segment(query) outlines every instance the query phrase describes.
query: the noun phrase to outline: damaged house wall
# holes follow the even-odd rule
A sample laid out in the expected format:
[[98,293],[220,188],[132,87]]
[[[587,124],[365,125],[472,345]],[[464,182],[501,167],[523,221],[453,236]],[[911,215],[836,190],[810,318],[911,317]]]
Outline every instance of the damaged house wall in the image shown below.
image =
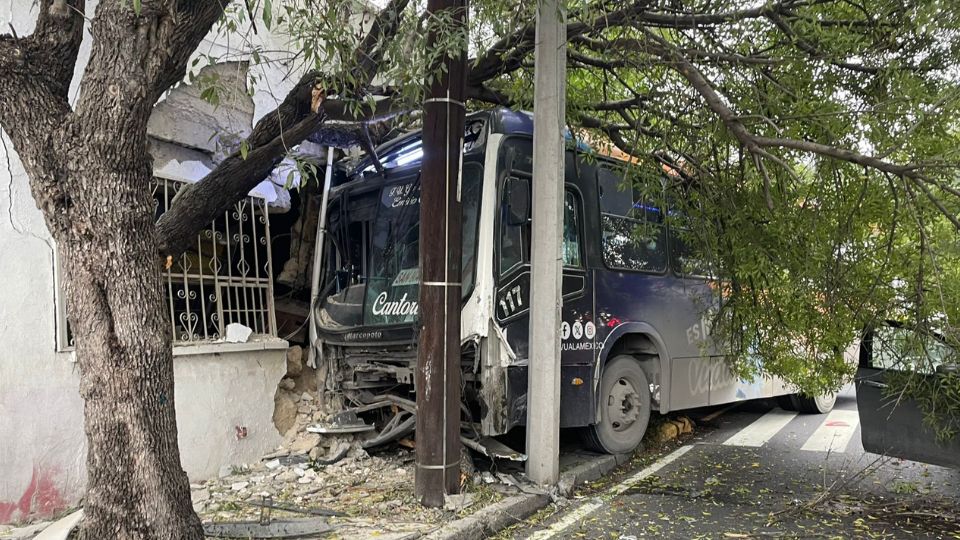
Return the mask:
[[[0,278],[0,524],[20,522],[50,516],[76,504],[83,495],[85,479],[85,438],[83,430],[83,403],[78,391],[79,368],[67,341],[58,289],[56,247],[31,196],[27,176],[6,134],[0,131]],[[275,337],[257,336],[249,344],[202,341],[175,345],[176,404],[182,464],[193,481],[208,478],[230,465],[254,461],[282,441],[273,421],[275,393],[286,370],[287,343]],[[157,176],[179,181],[196,181],[212,167],[228,136],[244,135],[264,112],[274,108],[296,80],[281,63],[259,66],[254,88],[248,93],[247,62],[242,51],[233,50],[233,63],[209,67],[203,73],[218,76],[219,84],[232,88],[217,108],[201,100],[196,86],[182,85],[161,100],[150,123],[151,147]],[[33,0],[0,0],[0,26],[11,24],[22,36],[31,32],[39,9]],[[268,200],[272,212],[289,208],[289,194],[268,183],[251,192]],[[285,50],[287,41],[262,29],[244,46],[259,46],[266,50]],[[212,54],[229,51],[212,34],[199,50]],[[82,73],[91,49],[88,38],[81,47],[75,74]],[[79,76],[75,76],[70,95],[75,100]],[[87,2],[88,14],[93,12],[97,2]]]

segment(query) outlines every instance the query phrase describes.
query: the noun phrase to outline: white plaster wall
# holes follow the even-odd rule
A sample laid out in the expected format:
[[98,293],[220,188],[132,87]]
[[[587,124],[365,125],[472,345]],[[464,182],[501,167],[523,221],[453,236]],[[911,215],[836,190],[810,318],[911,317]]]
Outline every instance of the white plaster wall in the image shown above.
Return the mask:
[[[79,369],[71,352],[57,352],[56,325],[57,303],[52,240],[30,194],[28,180],[6,134],[0,131],[0,238],[0,524],[49,515],[75,504],[82,497],[85,479],[85,439],[83,431],[83,403],[78,393]],[[250,463],[278,445],[281,438],[272,423],[275,390],[286,369],[284,341],[276,340],[255,345],[259,350],[221,352],[231,345],[205,345],[201,354],[187,352],[196,347],[177,347],[175,360],[176,402],[182,464],[193,481],[216,475],[222,465]],[[247,437],[237,439],[236,426],[246,427]]]
[[[31,196],[26,175],[5,133],[0,134],[0,225],[0,524],[47,516],[75,503],[82,497],[85,475],[85,439],[83,433],[83,404],[78,391],[79,372],[70,352],[57,352],[57,305],[52,241]],[[222,465],[250,462],[278,444],[280,437],[272,423],[274,391],[285,370],[284,350],[260,350],[219,354],[180,355],[175,358],[176,400],[182,462],[193,481],[215,475]],[[32,32],[38,4],[33,0],[0,0],[0,32],[7,32],[11,23],[21,36]],[[89,38],[81,47],[70,96],[76,101],[79,80],[90,54]],[[247,437],[238,440],[235,426],[247,427]],[[272,91],[284,91],[284,81],[277,79]],[[92,15],[96,1],[87,3],[87,15]],[[265,104],[272,98],[265,95],[259,98]]]
[[51,511],[76,498],[82,492],[84,455],[83,451],[82,402],[78,393],[78,375],[69,353],[56,353],[56,311],[52,244],[41,216],[33,203],[25,174],[16,154],[6,154],[11,145],[5,134],[0,133],[3,143],[0,147],[0,523],[19,518],[25,508]]
[[[236,465],[258,461],[261,456],[276,448],[282,439],[273,423],[274,399],[278,384],[286,371],[286,343],[277,339],[275,344],[284,348],[275,350],[180,356],[175,357],[175,397],[182,465],[192,480],[215,477],[223,465]],[[238,428],[246,428],[246,437],[238,436]]]

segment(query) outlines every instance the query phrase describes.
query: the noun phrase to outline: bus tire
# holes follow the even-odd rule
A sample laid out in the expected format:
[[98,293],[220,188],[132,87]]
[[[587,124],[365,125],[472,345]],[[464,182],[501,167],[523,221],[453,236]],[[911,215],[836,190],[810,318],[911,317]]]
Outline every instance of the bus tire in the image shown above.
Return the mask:
[[820,396],[812,397],[801,394],[793,394],[790,396],[794,406],[794,409],[801,413],[810,414],[826,414],[833,410],[837,397],[837,393],[831,393]]
[[584,431],[585,443],[593,450],[610,454],[623,454],[631,452],[639,446],[647,429],[652,409],[649,383],[647,377],[639,363],[633,356],[621,355],[610,360],[605,366],[601,377],[599,406],[600,422],[587,427]]
[[797,410],[794,402],[795,394],[787,394],[785,395],[776,396],[775,400],[778,406],[785,411],[795,411]]

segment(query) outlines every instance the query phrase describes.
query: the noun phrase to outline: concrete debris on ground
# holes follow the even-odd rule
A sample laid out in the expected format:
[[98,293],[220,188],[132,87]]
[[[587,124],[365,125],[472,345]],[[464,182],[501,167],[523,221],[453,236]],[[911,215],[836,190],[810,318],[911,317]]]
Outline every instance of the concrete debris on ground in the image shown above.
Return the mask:
[[[287,353],[287,372],[276,392],[274,422],[284,436],[281,446],[257,462],[239,466],[222,466],[217,477],[190,484],[193,508],[205,523],[238,522],[260,522],[268,505],[270,518],[274,520],[305,518],[305,514],[323,515],[334,528],[335,536],[386,539],[415,538],[438,530],[444,525],[531,489],[523,481],[502,472],[495,476],[485,470],[477,471],[467,449],[461,457],[461,484],[463,493],[447,497],[444,508],[423,508],[414,496],[415,457],[414,442],[408,439],[381,447],[369,453],[361,447],[361,438],[370,434],[359,433],[321,434],[307,431],[306,427],[332,423],[333,415],[320,399],[314,369],[304,364],[302,350],[293,346]],[[49,523],[18,529],[0,527],[0,539],[31,539]]]
[[[277,427],[286,427],[282,446],[256,463],[228,468],[217,478],[191,485],[194,508],[205,522],[260,520],[263,502],[273,500],[273,505],[312,510],[327,510],[344,516],[328,518],[339,536],[358,535],[385,538],[425,534],[456,518],[464,516],[509,494],[481,482],[472,482],[474,474],[468,459],[462,477],[465,493],[448,498],[444,509],[428,509],[419,505],[414,497],[415,451],[400,445],[387,445],[372,455],[362,448],[358,434],[317,434],[305,430],[309,426],[330,421],[331,414],[325,411],[315,390],[296,391],[300,382],[291,377],[277,390]],[[297,513],[273,508],[270,515],[276,520],[305,516]],[[281,402],[289,402],[281,412]]]
[[679,417],[665,419],[658,427],[658,437],[661,442],[664,442],[675,439],[682,435],[692,433],[695,426],[692,420],[685,416],[677,416]]

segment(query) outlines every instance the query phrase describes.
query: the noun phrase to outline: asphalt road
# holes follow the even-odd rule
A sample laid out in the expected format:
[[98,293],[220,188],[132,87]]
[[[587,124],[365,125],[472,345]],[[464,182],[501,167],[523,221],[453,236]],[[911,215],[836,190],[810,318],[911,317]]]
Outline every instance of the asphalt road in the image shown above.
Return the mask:
[[636,538],[935,538],[960,539],[960,471],[865,453],[861,445],[855,397],[851,388],[840,394],[834,411],[828,415],[806,415],[780,410],[773,401],[744,403],[708,421],[701,420],[694,436],[665,448],[603,486],[594,486],[551,514],[542,514],[500,536],[541,540],[552,538],[596,538],[628,540]]

